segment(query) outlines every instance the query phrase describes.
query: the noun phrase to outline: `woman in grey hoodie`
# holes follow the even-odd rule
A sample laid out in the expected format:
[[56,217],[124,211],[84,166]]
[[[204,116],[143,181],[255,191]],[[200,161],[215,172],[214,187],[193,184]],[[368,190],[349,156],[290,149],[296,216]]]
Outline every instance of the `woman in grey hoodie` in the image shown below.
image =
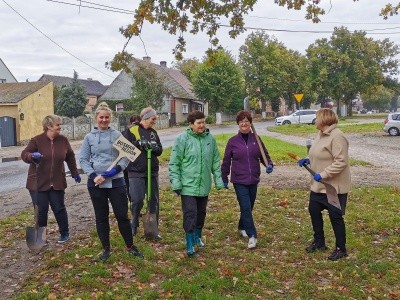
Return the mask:
[[123,169],[125,169],[129,162],[126,158],[121,159],[115,167],[108,171],[106,170],[114,161],[118,156],[118,151],[113,146],[114,141],[122,134],[120,132],[109,127],[111,119],[112,111],[105,102],[99,104],[95,112],[95,118],[97,125],[92,131],[85,136],[80,152],[80,165],[84,171],[88,176],[88,181],[87,185],[94,209],[96,221],[96,229],[104,251],[99,256],[100,260],[105,260],[109,258],[111,254],[110,239],[109,210],[109,206],[108,202],[110,201],[117,221],[119,230],[125,242],[127,250],[132,255],[143,258],[143,254],[139,251],[133,243],[133,237],[128,214],[128,201],[123,173]]

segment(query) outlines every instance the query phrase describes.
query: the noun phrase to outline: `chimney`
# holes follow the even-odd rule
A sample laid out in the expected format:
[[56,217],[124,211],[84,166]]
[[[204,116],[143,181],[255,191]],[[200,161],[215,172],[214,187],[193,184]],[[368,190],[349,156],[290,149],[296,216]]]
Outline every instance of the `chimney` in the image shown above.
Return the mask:
[[143,56],[143,61],[150,63],[151,63],[151,57],[147,56],[145,56],[144,58]]
[[160,66],[164,68],[168,67],[167,66],[167,62],[165,61],[160,61]]

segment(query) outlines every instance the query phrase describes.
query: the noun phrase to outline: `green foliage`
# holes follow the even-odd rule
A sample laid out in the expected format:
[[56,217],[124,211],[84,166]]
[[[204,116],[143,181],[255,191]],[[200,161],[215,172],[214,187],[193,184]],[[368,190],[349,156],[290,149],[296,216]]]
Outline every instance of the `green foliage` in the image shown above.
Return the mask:
[[178,69],[182,74],[186,76],[189,80],[191,82],[193,81],[192,77],[192,73],[195,68],[200,64],[199,60],[196,58],[193,58],[189,59],[183,59],[180,61],[176,61],[174,64],[174,68]]
[[216,112],[225,112],[230,113],[235,112],[242,107],[244,95],[244,85],[242,72],[240,67],[235,62],[232,56],[224,50],[220,50],[205,58],[205,60],[193,70],[192,75],[193,85],[193,89],[198,98],[208,101],[209,105],[209,113],[213,114]]
[[299,54],[289,50],[281,43],[276,39],[263,32],[256,32],[251,34],[247,37],[244,45],[240,47],[239,61],[244,71],[246,90],[251,98],[255,97],[260,99],[262,104],[262,111],[266,111],[266,105],[269,101],[273,111],[278,112],[280,107],[280,98],[298,91],[298,82],[301,78],[299,72],[301,64],[304,58]]
[[167,90],[165,86],[165,79],[162,75],[158,74],[156,69],[149,64],[138,64],[134,70],[132,70],[132,74],[134,81],[132,88],[132,96],[131,100],[134,111],[139,113],[144,108],[149,106],[153,107],[157,112],[163,107],[164,103],[164,97],[167,93]]
[[59,92],[59,96],[57,101],[55,110],[58,115],[70,117],[75,117],[82,116],[87,103],[86,94],[84,87],[78,82],[78,73],[74,70],[73,80],[70,85],[63,86]]
[[394,96],[394,92],[393,91],[389,89],[384,87],[383,85],[379,85],[374,87],[364,94],[362,96],[363,101],[363,105],[366,109],[370,110],[375,109],[375,110],[384,111],[388,109],[389,109],[391,100]]

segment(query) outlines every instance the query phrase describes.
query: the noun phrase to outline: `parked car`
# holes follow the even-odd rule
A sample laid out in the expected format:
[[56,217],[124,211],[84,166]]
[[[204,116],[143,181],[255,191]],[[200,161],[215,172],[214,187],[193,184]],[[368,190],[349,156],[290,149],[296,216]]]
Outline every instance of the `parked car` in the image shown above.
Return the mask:
[[384,120],[384,126],[383,130],[388,133],[390,134],[388,135],[395,136],[400,135],[400,112],[395,112],[397,113],[390,113],[387,118],[387,119]]
[[317,110],[313,110],[307,109],[309,110],[299,110],[291,114],[291,115],[279,117],[275,119],[275,125],[297,124],[315,124],[316,118],[316,114]]

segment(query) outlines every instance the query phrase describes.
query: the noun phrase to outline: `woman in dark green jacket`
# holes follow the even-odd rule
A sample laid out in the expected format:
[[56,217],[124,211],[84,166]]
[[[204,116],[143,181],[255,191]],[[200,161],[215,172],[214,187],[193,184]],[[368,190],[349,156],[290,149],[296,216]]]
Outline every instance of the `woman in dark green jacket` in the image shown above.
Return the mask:
[[193,256],[195,252],[194,245],[202,247],[205,246],[201,239],[203,226],[205,221],[208,198],[212,183],[211,174],[214,176],[214,183],[217,189],[222,189],[224,186],[221,175],[220,162],[220,158],[216,142],[214,138],[205,127],[205,115],[199,111],[193,111],[188,116],[189,127],[175,140],[169,164],[169,176],[172,188],[177,195],[181,196],[183,216],[183,226],[186,234],[187,252],[188,256]]

